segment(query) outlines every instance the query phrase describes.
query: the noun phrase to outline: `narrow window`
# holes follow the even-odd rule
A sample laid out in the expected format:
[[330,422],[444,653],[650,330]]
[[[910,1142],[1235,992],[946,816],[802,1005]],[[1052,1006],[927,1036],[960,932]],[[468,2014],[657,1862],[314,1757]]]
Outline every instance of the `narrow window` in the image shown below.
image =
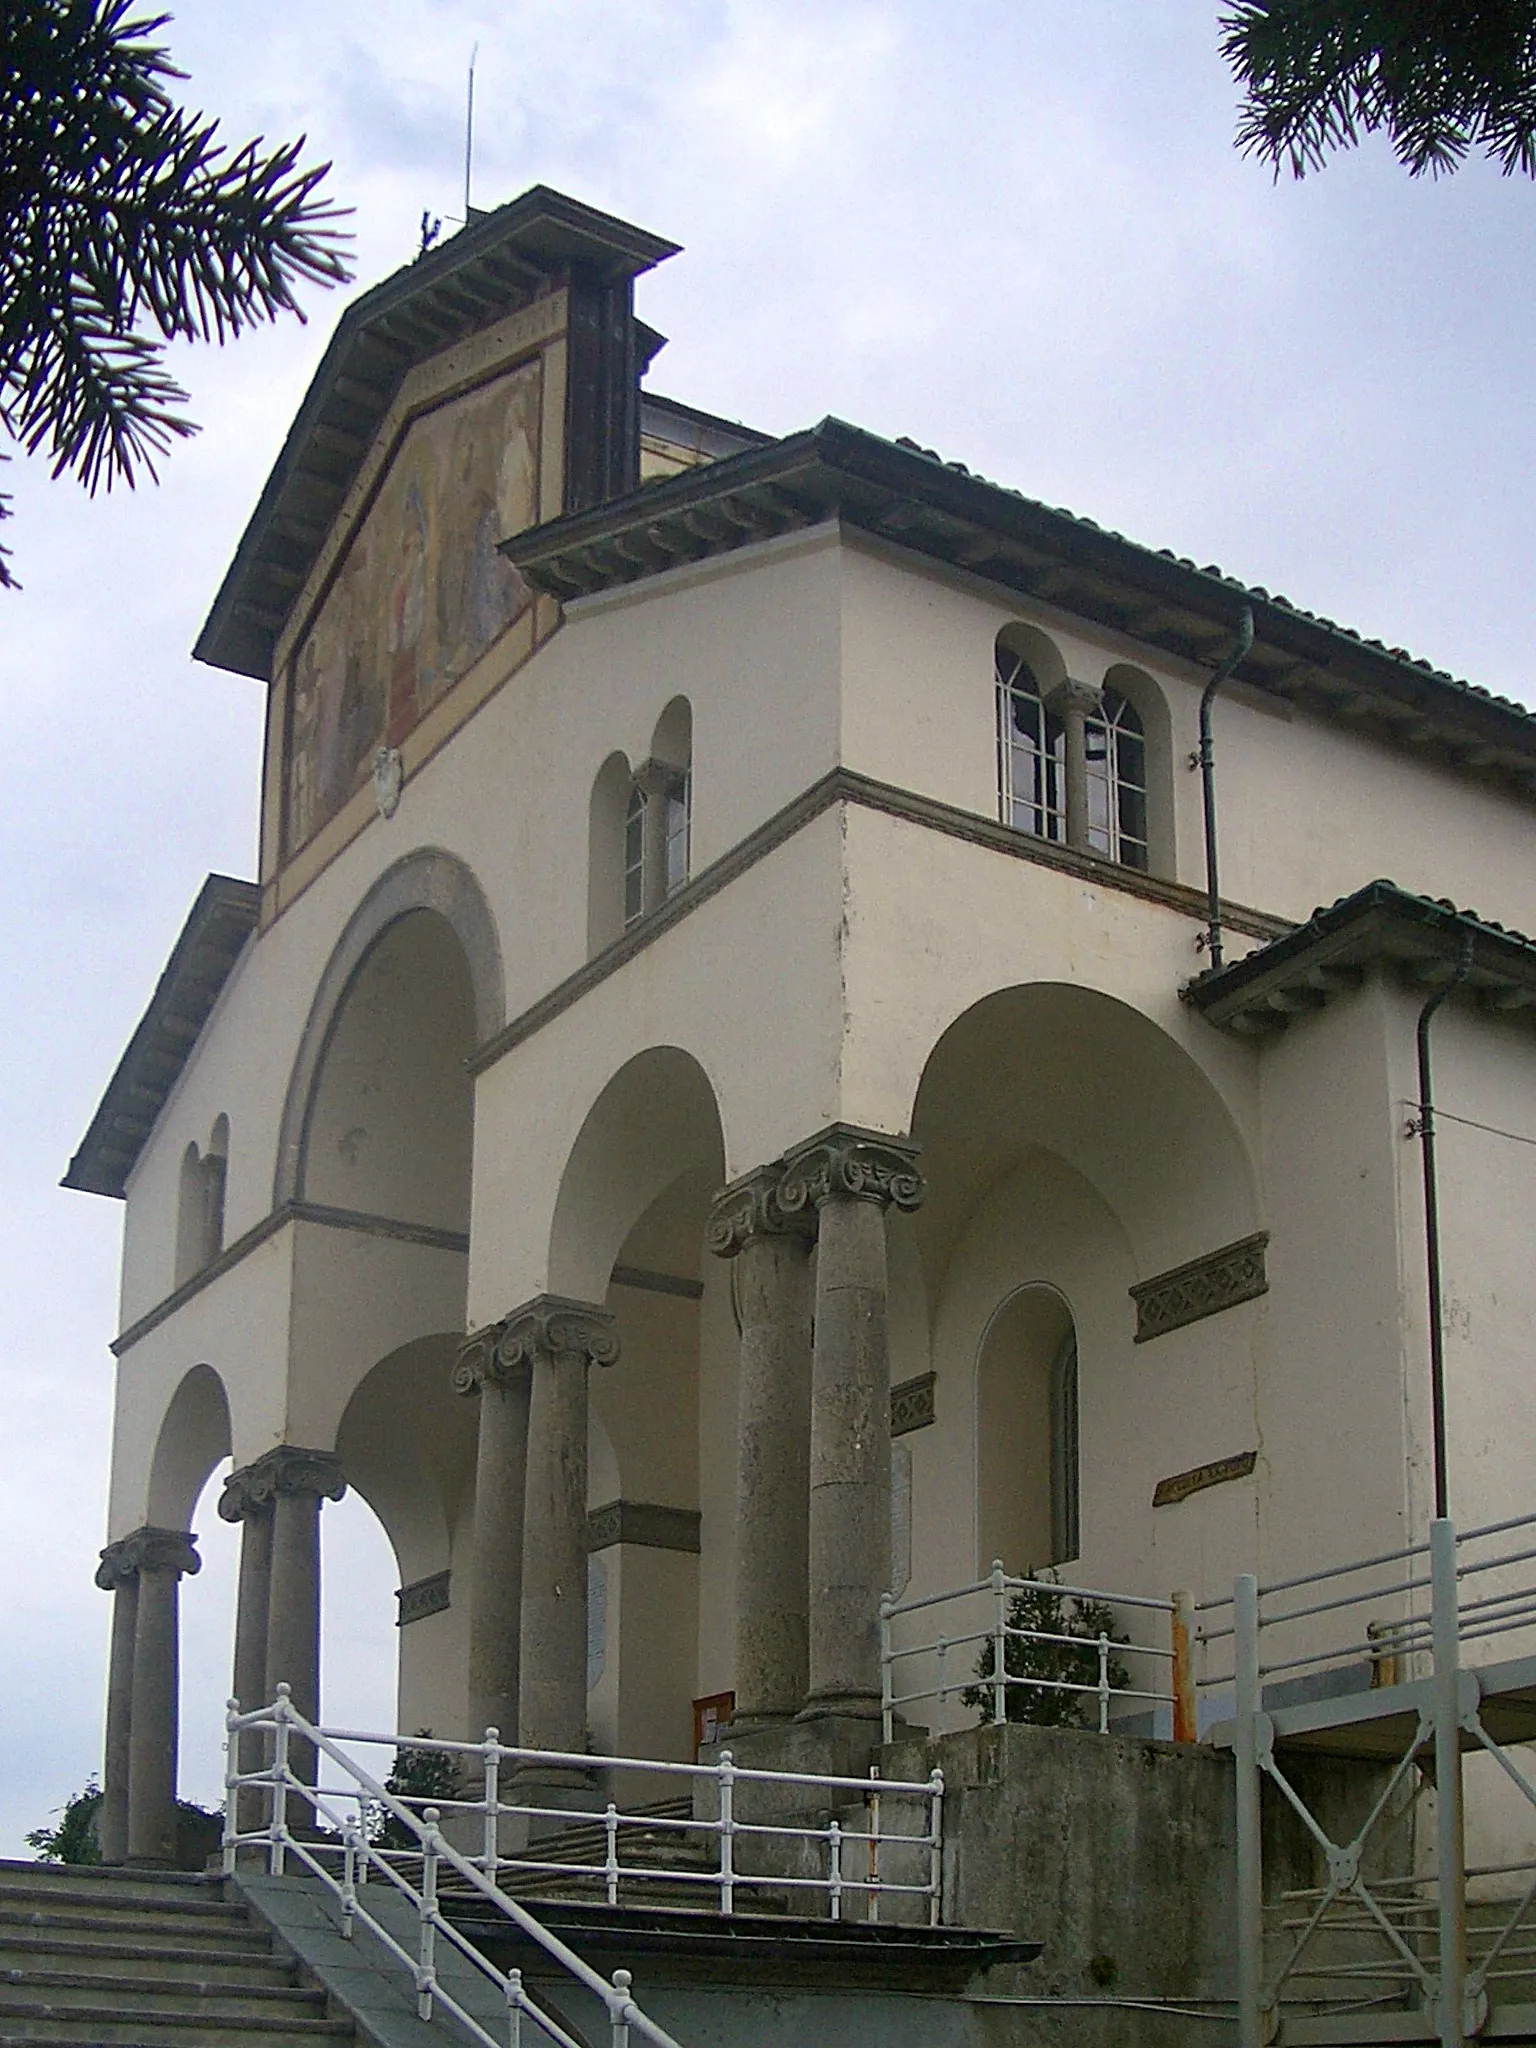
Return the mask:
[[999,643],[996,652],[1000,809],[1003,821],[1034,836],[1059,841],[1065,838],[1065,735],[1060,721],[1047,709],[1033,670],[1022,655]]
[[685,771],[681,777],[666,793],[665,880],[665,895],[669,897],[684,885],[688,879],[690,859],[691,789],[691,771]]
[[1075,1330],[1070,1330],[1062,1341],[1053,1360],[1051,1378],[1051,1537],[1053,1562],[1060,1563],[1076,1559],[1080,1553],[1080,1474],[1077,1343]]
[[623,881],[623,921],[626,931],[639,920],[645,909],[644,872],[644,855],[646,796],[637,779],[631,786],[625,818]]
[[1145,743],[1141,719],[1133,704],[1108,684],[1103,688],[1104,719],[1089,719],[1085,726],[1089,812],[1089,841],[1091,850],[1119,863],[1144,871],[1148,868],[1148,844]]

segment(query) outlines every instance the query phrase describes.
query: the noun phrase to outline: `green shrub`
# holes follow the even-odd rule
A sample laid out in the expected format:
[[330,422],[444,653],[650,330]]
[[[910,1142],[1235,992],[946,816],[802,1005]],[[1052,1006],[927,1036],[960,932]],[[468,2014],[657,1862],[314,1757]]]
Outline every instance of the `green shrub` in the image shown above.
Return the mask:
[[26,1845],[34,1851],[39,1862],[55,1864],[94,1865],[100,1862],[100,1848],[97,1833],[97,1819],[103,1795],[94,1773],[82,1791],[67,1800],[63,1807],[54,1811],[58,1816],[57,1826],[36,1828],[25,1836]]
[[[1083,1639],[1083,1648],[1067,1642],[1007,1639],[1004,1669],[1009,1679],[1046,1681],[1039,1684],[1010,1683],[1005,1690],[1006,1717],[1009,1721],[1049,1727],[1097,1726],[1097,1693],[1058,1689],[1070,1685],[1097,1688],[1099,1680],[1098,1638],[1102,1634],[1113,1643],[1127,1643],[1107,1603],[1061,1592],[1047,1579],[1015,1590],[1008,1607],[1008,1626],[1052,1636]],[[996,1642],[989,1637],[976,1665],[978,1682],[963,1691],[963,1703],[978,1710],[985,1721],[993,1717]],[[1107,1661],[1110,1687],[1121,1688],[1129,1683],[1125,1662],[1112,1654]]]
[[[394,1767],[384,1782],[386,1789],[419,1816],[426,1807],[460,1797],[460,1774],[454,1754],[423,1750],[399,1750]],[[367,1836],[376,1847],[389,1850],[409,1850],[419,1848],[419,1838],[389,1810],[377,1804],[367,1814]],[[431,1740],[432,1732],[428,1727],[415,1731],[418,1739]]]

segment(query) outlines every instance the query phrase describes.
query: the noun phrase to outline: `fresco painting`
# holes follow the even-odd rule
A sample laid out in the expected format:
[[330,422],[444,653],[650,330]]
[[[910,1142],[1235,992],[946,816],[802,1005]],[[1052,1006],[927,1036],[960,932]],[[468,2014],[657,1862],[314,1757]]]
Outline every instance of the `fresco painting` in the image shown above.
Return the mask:
[[289,855],[305,844],[369,776],[377,747],[398,745],[428,709],[528,607],[532,595],[520,574],[496,552],[498,541],[537,522],[542,369],[536,358],[413,422],[292,665],[284,844]]

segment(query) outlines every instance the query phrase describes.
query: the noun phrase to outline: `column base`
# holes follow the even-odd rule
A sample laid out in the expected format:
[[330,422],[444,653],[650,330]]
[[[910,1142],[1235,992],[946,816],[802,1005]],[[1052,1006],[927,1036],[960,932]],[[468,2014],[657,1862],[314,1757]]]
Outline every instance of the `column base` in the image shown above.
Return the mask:
[[811,1722],[828,1719],[869,1720],[879,1724],[882,1717],[882,1700],[878,1693],[846,1692],[812,1695],[794,1717],[797,1722]]

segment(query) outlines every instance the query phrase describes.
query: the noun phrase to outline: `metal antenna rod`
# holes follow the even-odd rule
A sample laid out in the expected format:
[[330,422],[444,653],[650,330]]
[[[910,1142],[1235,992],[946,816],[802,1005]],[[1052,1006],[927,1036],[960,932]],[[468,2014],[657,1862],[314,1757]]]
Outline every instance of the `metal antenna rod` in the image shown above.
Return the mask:
[[474,109],[474,84],[478,47],[478,43],[473,45],[468,68],[464,168],[464,219],[467,227],[471,217],[471,180]]

